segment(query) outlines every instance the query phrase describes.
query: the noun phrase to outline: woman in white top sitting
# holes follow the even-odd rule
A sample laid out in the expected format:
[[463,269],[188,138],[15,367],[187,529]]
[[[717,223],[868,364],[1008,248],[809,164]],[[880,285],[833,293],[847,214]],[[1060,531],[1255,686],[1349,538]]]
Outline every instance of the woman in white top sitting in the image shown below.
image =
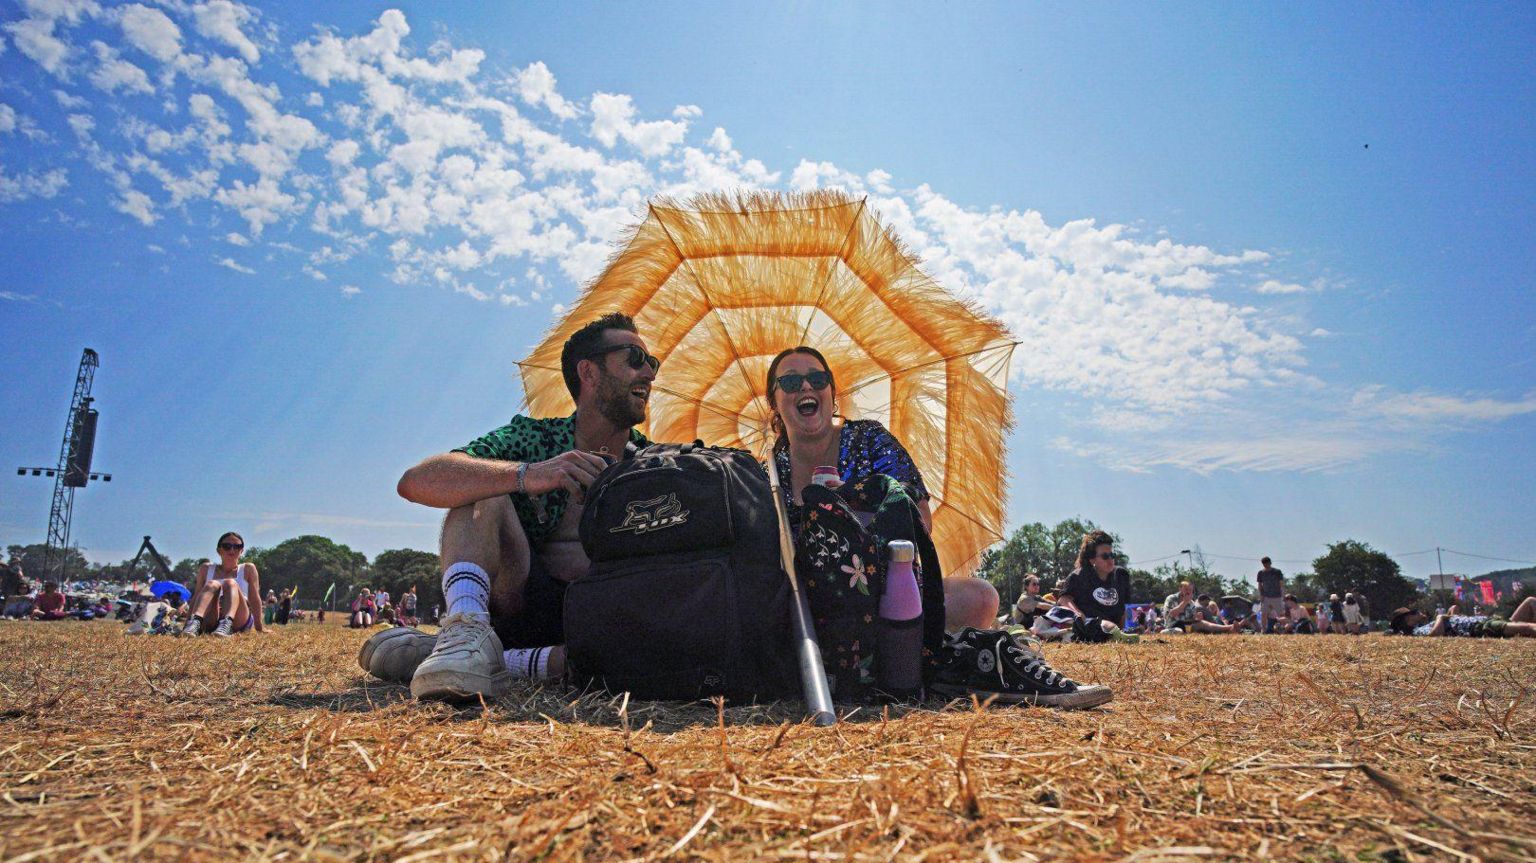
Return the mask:
[[220,536],[217,545],[220,562],[203,564],[198,570],[190,608],[191,616],[181,634],[192,637],[207,631],[222,638],[251,629],[266,631],[263,624],[259,574],[254,564],[240,562],[244,547],[243,539],[238,533],[228,532]]

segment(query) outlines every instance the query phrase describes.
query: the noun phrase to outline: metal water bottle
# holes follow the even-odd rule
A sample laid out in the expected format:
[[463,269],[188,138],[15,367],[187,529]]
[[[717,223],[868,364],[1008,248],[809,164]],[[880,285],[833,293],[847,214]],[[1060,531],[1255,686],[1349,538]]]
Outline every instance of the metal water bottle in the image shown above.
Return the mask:
[[915,548],[911,541],[893,540],[888,545],[888,563],[886,583],[879,603],[878,684],[888,694],[899,697],[910,697],[920,694],[922,653],[922,601],[914,570]]

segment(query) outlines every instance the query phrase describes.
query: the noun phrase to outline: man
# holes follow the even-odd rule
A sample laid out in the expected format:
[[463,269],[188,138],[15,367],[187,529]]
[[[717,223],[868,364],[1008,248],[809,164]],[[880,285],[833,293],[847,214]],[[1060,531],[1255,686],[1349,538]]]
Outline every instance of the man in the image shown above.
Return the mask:
[[416,667],[411,660],[423,649],[424,636],[402,627],[391,630],[398,651],[366,648],[359,661],[377,676],[409,679],[416,698],[457,700],[499,696],[514,677],[557,678],[564,674],[563,602],[566,586],[590,567],[577,535],[583,492],[609,463],[625,456],[626,446],[643,447],[650,443],[632,427],[643,421],[660,362],[648,352],[630,316],[612,312],[573,333],[562,349],[562,373],[577,410],[567,418],[534,419],[522,416],[456,450],[429,458],[404,473],[397,489],[406,500],[449,510],[442,529],[444,617],[434,648]]
[[1282,571],[1272,566],[1270,557],[1266,556],[1261,559],[1262,568],[1257,574],[1261,611],[1261,632],[1271,632],[1272,622],[1285,616],[1284,595],[1284,580]]
[[400,623],[405,626],[415,627],[418,622],[416,617],[417,605],[417,596],[415,586],[411,585],[401,597],[400,613]]
[[1165,626],[1170,629],[1177,628],[1185,632],[1216,633],[1234,633],[1239,630],[1240,624],[1223,624],[1214,619],[1209,619],[1209,611],[1195,594],[1192,583],[1188,581],[1181,581],[1178,586],[1178,592],[1170,595],[1165,599],[1163,615]]
[[1074,639],[1086,641],[1127,640],[1135,637],[1122,634],[1119,628],[1124,620],[1125,606],[1129,599],[1129,573],[1118,565],[1113,549],[1113,539],[1106,531],[1096,530],[1084,535],[1077,560],[1077,567],[1067,578],[1057,604],[1069,610],[1077,619],[1074,628]]
[[1405,608],[1396,609],[1390,617],[1390,632],[1406,635],[1425,636],[1487,638],[1536,637],[1536,597],[1526,597],[1508,620],[1480,615],[1460,616],[1458,606],[1451,606],[1447,613],[1438,615],[1432,622],[1428,616],[1416,610]]
[[34,609],[29,616],[34,620],[52,621],[65,619],[68,615],[65,610],[66,598],[59,590],[58,583],[48,580],[44,584],[43,591],[36,597]]

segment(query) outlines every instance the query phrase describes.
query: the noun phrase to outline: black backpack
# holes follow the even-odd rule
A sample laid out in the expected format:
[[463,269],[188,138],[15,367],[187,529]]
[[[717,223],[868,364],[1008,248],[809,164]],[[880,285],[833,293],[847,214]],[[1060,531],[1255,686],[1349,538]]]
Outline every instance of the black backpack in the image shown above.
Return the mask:
[[574,682],[655,699],[696,699],[720,694],[737,701],[792,696],[798,691],[791,634],[789,585],[781,567],[777,520],[766,472],[749,452],[694,444],[655,444],[604,470],[589,489],[579,528],[582,544],[592,564],[588,573],[570,584],[565,600],[564,621],[568,666]]

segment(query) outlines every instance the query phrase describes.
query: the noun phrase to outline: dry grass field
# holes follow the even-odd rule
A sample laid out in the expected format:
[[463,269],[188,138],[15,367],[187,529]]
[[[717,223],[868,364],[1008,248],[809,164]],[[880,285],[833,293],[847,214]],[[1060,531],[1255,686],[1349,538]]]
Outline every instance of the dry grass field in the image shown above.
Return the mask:
[[801,725],[794,705],[728,707],[631,703],[609,696],[524,687],[484,709],[415,704],[404,689],[367,680],[354,661],[365,634],[313,624],[226,640],[125,636],[119,623],[0,624],[0,860],[206,860],[437,861],[692,859],[717,860],[1536,860],[1536,642],[1327,637],[1181,637],[1130,645],[1062,646],[1046,654],[1063,671],[1113,686],[1118,699],[1104,708],[1077,713],[936,703],[920,710],[857,709],[835,730]]

